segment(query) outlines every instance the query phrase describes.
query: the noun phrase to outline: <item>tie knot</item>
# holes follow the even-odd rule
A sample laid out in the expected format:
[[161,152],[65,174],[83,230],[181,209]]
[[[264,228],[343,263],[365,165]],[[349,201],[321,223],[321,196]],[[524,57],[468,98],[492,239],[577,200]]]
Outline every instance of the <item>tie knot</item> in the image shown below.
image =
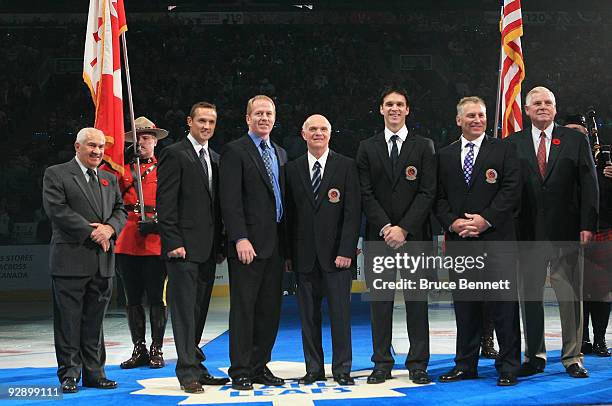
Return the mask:
[[470,142],[465,145],[471,149],[473,149],[475,146],[475,144],[471,142]]
[[542,138],[546,138],[546,134],[545,132],[541,132],[540,136],[541,140]]
[[320,169],[321,167],[321,163],[320,165],[319,161],[315,161],[313,168],[316,169]]
[[206,148],[202,147],[199,152],[199,156],[202,157],[206,155]]
[[87,172],[87,173],[90,177],[95,179],[96,175],[95,171],[93,169],[89,168],[88,168],[86,172]]
[[262,140],[260,143],[260,148],[265,151],[268,147],[268,146],[265,140]]
[[399,137],[397,134],[393,134],[390,139],[393,143],[396,143],[398,141]]

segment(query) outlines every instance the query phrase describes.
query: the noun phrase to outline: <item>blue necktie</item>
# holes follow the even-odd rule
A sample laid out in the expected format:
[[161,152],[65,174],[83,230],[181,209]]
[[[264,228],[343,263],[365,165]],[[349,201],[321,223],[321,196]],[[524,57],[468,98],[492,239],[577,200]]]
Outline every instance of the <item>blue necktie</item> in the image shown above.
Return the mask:
[[270,150],[267,144],[263,139],[260,144],[260,147],[262,151],[262,159],[263,159],[267,174],[268,174],[269,180],[272,187],[274,190],[274,177],[272,167],[272,159],[270,155]]
[[473,169],[474,161],[474,148],[475,144],[470,142],[466,146],[470,148],[464,159],[463,172],[464,170],[464,178],[467,185],[471,184],[471,178]]
[[321,166],[320,164],[317,160],[313,166],[313,169],[312,186],[314,198],[315,202],[318,198],[318,195],[321,183]]

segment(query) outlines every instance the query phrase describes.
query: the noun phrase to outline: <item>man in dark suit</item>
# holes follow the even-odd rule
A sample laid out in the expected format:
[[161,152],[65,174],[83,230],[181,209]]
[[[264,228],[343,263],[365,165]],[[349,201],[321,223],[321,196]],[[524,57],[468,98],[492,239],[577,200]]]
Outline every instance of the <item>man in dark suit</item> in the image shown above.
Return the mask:
[[520,240],[539,242],[521,245],[519,278],[525,339],[525,358],[519,376],[529,376],[543,371],[546,363],[546,352],[544,340],[544,324],[543,295],[548,263],[550,263],[550,279],[558,300],[562,332],[562,362],[571,378],[587,378],[588,374],[582,363],[581,345],[582,333],[582,305],[581,301],[582,275],[578,244],[590,241],[597,224],[598,208],[598,187],[594,163],[588,141],[583,135],[573,130],[557,125],[554,121],[556,110],[555,98],[552,92],[544,87],[535,87],[526,96],[525,110],[532,122],[531,126],[508,137],[507,141],[515,144],[521,163],[522,189],[518,231]]
[[217,117],[216,108],[212,103],[200,102],[193,105],[187,120],[189,135],[184,139],[164,149],[160,158],[158,170],[157,208],[162,246],[161,253],[165,260],[168,274],[168,298],[175,344],[178,356],[176,373],[182,389],[188,393],[203,393],[203,385],[222,385],[228,382],[228,378],[214,378],[202,363],[206,359],[199,347],[207,315],[215,277],[216,262],[222,262],[221,247],[221,221],[218,194],[218,154],[209,148],[208,142],[214,134]]
[[324,361],[321,327],[321,304],[323,296],[327,297],[332,334],[332,346],[333,350],[332,373],[334,380],[341,385],[355,385],[350,375],[352,356],[350,313],[350,296],[357,246],[361,218],[359,181],[354,161],[330,150],[328,146],[331,132],[331,124],[323,115],[312,115],[303,124],[302,135],[307,144],[308,152],[287,165],[287,213],[291,250],[291,268],[297,272],[298,288],[297,292],[302,328],[302,340],[307,373],[298,383],[307,384],[325,380]]
[[[415,134],[409,134],[405,124],[409,111],[408,96],[404,89],[390,88],[383,91],[380,101],[380,111],[385,123],[385,131],[360,143],[357,159],[363,207],[366,217],[366,242],[384,242],[392,249],[400,248],[405,242],[431,241],[431,229],[428,221],[436,190],[436,167],[433,142]],[[405,364],[410,373],[411,380],[418,384],[426,384],[432,381],[426,372],[430,354],[427,298],[425,291],[405,302],[408,334],[410,342],[410,349]],[[392,295],[387,300],[371,302],[371,310],[374,370],[368,378],[368,383],[377,384],[390,378],[394,362],[391,352],[393,301]]]
[[[499,374],[497,385],[509,386],[517,384],[516,378],[520,365],[520,339],[519,308],[516,299],[516,251],[514,217],[520,199],[520,175],[519,162],[513,145],[486,136],[486,105],[480,97],[464,97],[457,104],[457,124],[462,130],[461,138],[438,152],[438,195],[434,211],[445,231],[446,241],[446,255],[486,255],[485,268],[473,279],[486,281],[509,280],[510,293],[493,290],[481,292],[453,292],[457,329],[455,367],[449,372],[440,376],[440,382],[450,382],[476,378],[483,322],[483,306],[490,306],[500,348],[495,364]],[[454,281],[475,274],[474,270],[459,274],[450,269],[450,279]]]
[[287,159],[286,152],[269,138],[275,122],[275,104],[267,95],[257,95],[247,102],[246,120],[249,130],[247,135],[227,144],[220,160],[220,193],[222,213],[227,235],[230,288],[230,312],[229,325],[231,366],[229,370],[233,388],[237,390],[252,390],[254,382],[272,387],[284,385],[284,380],[273,375],[267,366],[276,337],[280,320],[282,269],[280,246],[284,213],[283,197],[285,176],[284,169]]
[[53,235],[50,246],[50,264],[54,309],[54,336],[58,369],[57,373],[64,393],[78,392],[77,384],[82,374],[83,386],[110,389],[116,388],[116,382],[106,378],[104,367],[106,357],[103,333],[103,319],[112,291],[112,278],[115,269],[114,242],[125,224],[127,214],[124,208],[117,182],[113,175],[97,169],[104,155],[105,135],[95,128],[83,128],[77,135],[75,144],[76,156],[71,161],[46,168],[43,181],[43,206],[52,224]]

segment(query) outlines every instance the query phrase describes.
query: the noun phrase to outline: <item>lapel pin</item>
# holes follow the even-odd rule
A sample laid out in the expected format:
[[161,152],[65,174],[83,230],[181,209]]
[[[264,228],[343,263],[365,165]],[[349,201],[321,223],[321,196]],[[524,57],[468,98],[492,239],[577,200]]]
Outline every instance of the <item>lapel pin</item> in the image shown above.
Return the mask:
[[101,184],[106,187],[110,186],[109,185],[109,182],[105,179],[101,179]]
[[556,145],[560,145],[561,142],[560,141],[558,138],[553,138],[552,140],[552,144]]

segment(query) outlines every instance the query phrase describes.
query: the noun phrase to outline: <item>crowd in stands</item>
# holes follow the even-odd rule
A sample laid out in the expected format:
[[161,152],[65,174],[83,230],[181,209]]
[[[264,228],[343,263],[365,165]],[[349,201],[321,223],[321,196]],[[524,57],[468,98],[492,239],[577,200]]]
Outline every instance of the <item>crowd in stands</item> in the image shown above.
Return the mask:
[[[423,14],[411,24],[377,24],[374,17],[361,24],[281,24],[197,25],[187,20],[154,16],[150,21],[128,22],[128,49],[136,115],[145,115],[170,132],[165,145],[183,137],[186,131],[185,118],[193,102],[205,100],[215,103],[219,111],[218,127],[211,145],[220,151],[224,143],[243,135],[246,130],[244,119],[246,99],[258,93],[268,94],[277,101],[277,122],[272,137],[287,149],[291,159],[306,151],[300,136],[301,123],[310,114],[321,113],[329,117],[333,128],[331,148],[350,156],[355,156],[359,141],[381,130],[382,122],[378,109],[378,91],[387,83],[399,83],[407,89],[411,97],[408,124],[411,131],[433,139],[438,148],[459,137],[454,117],[456,101],[464,95],[482,96],[488,104],[489,133],[492,133],[495,112],[500,36],[497,23],[486,23],[483,15],[461,21],[456,14]],[[80,23],[17,24],[0,27],[0,115],[0,145],[4,158],[0,164],[0,243],[10,242],[11,224],[22,222],[38,222],[39,226],[33,241],[47,241],[49,234],[41,204],[41,176],[47,166],[68,160],[74,155],[73,142],[77,129],[92,125],[94,111],[89,92],[82,80],[79,65],[82,59],[86,18]],[[545,25],[526,26],[522,41],[526,71],[522,94],[535,85],[546,85],[556,94],[559,120],[569,113],[582,113],[591,105],[597,110],[602,132],[612,130],[612,71],[608,68],[612,51],[609,45],[610,27],[602,23],[577,28]],[[399,55],[431,55],[431,70],[425,66],[403,71]]]

